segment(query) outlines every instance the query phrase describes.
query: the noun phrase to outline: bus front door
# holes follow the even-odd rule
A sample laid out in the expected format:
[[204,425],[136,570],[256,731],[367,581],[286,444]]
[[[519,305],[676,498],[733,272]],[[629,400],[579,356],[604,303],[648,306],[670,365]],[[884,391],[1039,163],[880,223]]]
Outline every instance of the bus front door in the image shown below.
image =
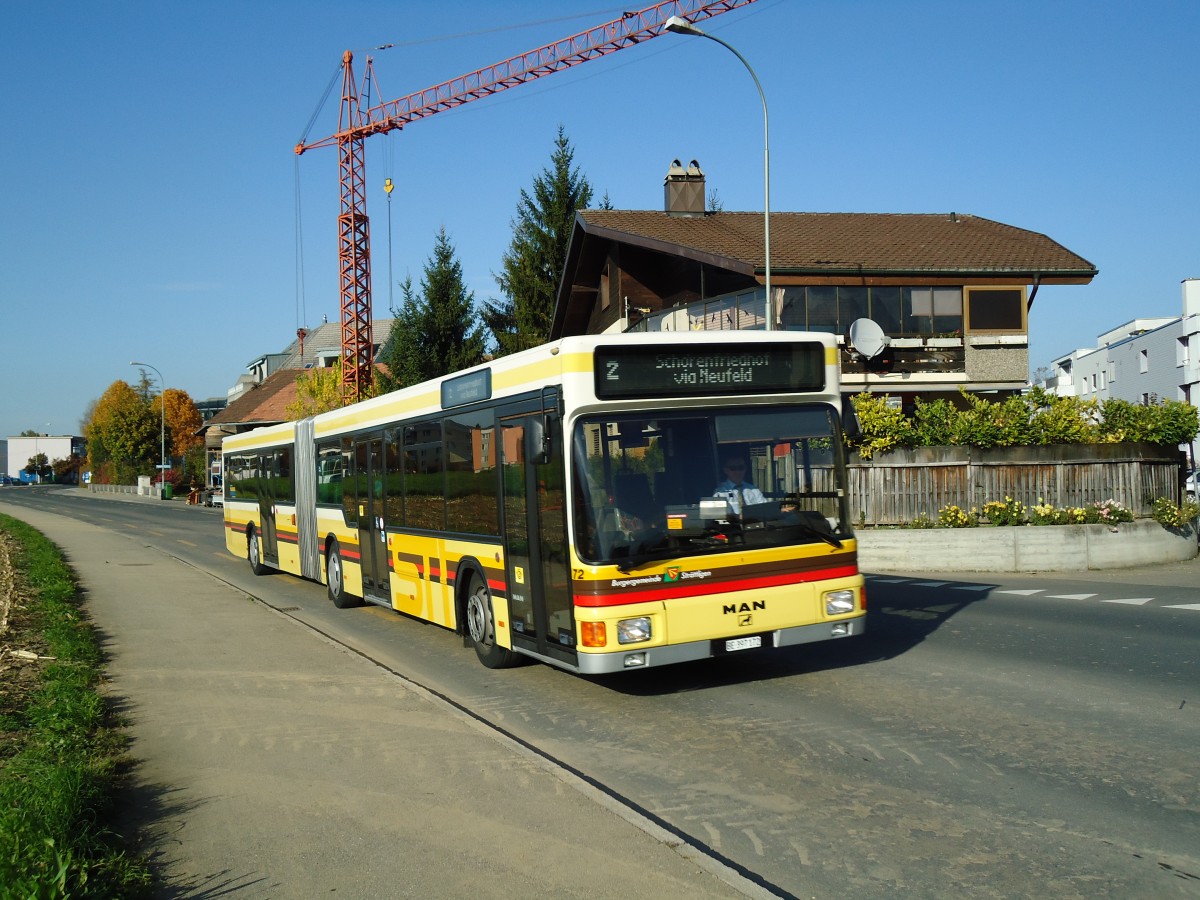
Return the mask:
[[540,412],[502,418],[503,518],[511,635],[513,646],[571,664],[576,662],[576,634],[570,585],[564,500],[565,492],[563,456],[557,420],[552,423],[555,433],[548,462],[537,462],[526,448],[527,433]]
[[363,583],[363,595],[366,599],[390,605],[389,560],[385,517],[386,501],[386,472],[383,442],[379,437],[359,441],[356,445],[356,463],[358,470],[359,535]]

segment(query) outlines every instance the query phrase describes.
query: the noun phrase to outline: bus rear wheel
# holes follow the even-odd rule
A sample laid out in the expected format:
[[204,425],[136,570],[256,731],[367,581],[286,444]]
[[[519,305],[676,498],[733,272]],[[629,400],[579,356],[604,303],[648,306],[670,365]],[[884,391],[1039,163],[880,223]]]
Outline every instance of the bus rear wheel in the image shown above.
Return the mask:
[[330,600],[336,608],[343,609],[359,606],[362,602],[360,598],[348,594],[345,589],[345,577],[343,563],[338,542],[334,539],[327,553],[326,566],[327,594]]
[[465,615],[468,633],[480,662],[486,667],[493,669],[510,667],[520,662],[516,653],[499,645],[496,640],[496,630],[490,593],[479,575],[473,573],[470,578],[467,595]]
[[257,533],[252,526],[247,532],[247,557],[253,573],[258,576],[267,574],[272,570],[263,563],[260,557],[260,547]]

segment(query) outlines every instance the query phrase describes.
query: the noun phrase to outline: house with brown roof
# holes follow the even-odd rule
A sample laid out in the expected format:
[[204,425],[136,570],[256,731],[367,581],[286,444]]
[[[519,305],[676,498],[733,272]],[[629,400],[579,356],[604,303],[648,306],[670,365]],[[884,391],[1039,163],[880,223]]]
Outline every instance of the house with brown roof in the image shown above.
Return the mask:
[[[221,472],[221,442],[225,436],[268,425],[277,424],[288,419],[286,408],[297,400],[297,379],[308,370],[333,366],[341,357],[341,324],[326,322],[313,329],[298,329],[295,339],[280,353],[265,354],[251,361],[228,394],[228,405],[206,421],[200,431],[204,435],[210,486]],[[373,320],[372,327],[373,350],[376,355],[390,335],[395,318]]]
[[[702,172],[694,162],[686,171],[675,161],[665,180],[664,211],[586,209],[577,212],[557,301],[551,337],[628,330],[660,331],[765,328],[769,314],[776,329],[832,332],[839,337],[846,390],[888,393],[909,402],[918,395],[956,393],[961,385],[973,391],[1012,393],[1028,383],[1028,317],[1038,290],[1042,284],[1087,284],[1098,274],[1095,265],[1041,233],[966,214],[770,213],[771,297],[768,305],[763,214],[705,210]],[[850,342],[851,324],[864,319],[875,323],[885,339],[883,349],[871,356]]]
[[259,383],[250,383],[222,410],[205,422],[201,429],[205,442],[209,486],[215,486],[214,476],[219,476],[221,471],[221,443],[224,437],[268,425],[277,424],[288,419],[286,408],[297,399],[297,379],[307,370],[299,368],[278,369]]

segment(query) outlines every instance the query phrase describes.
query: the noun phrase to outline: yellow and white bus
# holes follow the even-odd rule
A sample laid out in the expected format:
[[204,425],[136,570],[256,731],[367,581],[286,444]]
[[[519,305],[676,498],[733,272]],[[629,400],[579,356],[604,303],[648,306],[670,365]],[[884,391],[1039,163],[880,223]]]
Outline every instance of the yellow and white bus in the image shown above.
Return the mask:
[[[531,657],[578,673],[609,673],[863,634],[866,600],[848,508],[836,339],[826,334],[746,331],[599,335],[568,338],[315,417],[226,437],[224,446],[226,545],[259,573],[280,570],[325,583],[337,608],[373,603],[465,634],[485,666],[497,668]],[[749,471],[748,484],[732,487],[721,468],[739,461]]]

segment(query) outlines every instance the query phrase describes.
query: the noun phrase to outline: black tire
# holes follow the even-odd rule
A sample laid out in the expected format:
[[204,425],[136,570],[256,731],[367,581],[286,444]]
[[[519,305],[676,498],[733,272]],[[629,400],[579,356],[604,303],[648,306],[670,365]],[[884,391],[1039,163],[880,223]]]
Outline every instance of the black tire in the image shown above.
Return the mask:
[[345,589],[345,579],[343,562],[340,553],[338,542],[334,540],[329,548],[326,559],[326,569],[327,591],[330,600],[337,609],[344,609],[360,606],[363,602],[361,598],[348,594]]
[[520,662],[518,654],[499,645],[496,641],[495,621],[490,594],[486,585],[477,573],[471,573],[468,585],[465,606],[465,616],[467,632],[481,663],[487,668],[496,669],[512,667]]
[[247,557],[253,573],[257,576],[265,575],[269,573],[273,570],[263,563],[260,554],[260,546],[256,531],[251,525],[247,532]]

